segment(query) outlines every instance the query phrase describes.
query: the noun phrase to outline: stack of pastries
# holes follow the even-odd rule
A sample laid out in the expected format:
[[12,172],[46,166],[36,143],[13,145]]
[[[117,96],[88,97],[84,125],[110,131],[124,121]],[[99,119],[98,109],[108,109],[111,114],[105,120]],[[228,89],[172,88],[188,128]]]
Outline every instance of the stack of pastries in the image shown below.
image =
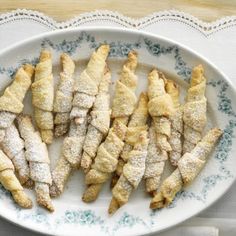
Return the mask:
[[[147,76],[148,84],[148,89],[137,97],[136,92],[138,81],[136,74],[138,63],[138,52],[130,51],[120,73],[120,77],[116,82],[113,100],[109,94],[112,74],[107,63],[109,52],[109,45],[102,45],[92,53],[87,65],[78,78],[74,79],[75,64],[70,56],[63,53],[60,59],[62,68],[57,88],[54,94],[54,80],[52,72],[52,56],[49,50],[42,50],[39,59],[39,63],[34,67],[28,64],[24,65],[16,72],[14,80],[5,90],[0,98],[0,182],[4,188],[10,191],[15,202],[23,208],[31,208],[33,204],[22,187],[33,188],[35,192],[37,203],[51,212],[55,210],[51,198],[61,195],[72,172],[81,169],[85,175],[85,189],[82,198],[83,202],[91,202],[97,199],[105,182],[111,181],[111,188],[112,196],[108,210],[109,214],[113,214],[121,207],[128,202],[131,193],[135,191],[143,179],[145,183],[145,190],[152,198],[150,205],[151,209],[162,208],[170,204],[181,189],[193,181],[204,166],[209,155],[222,133],[221,129],[213,128],[203,135],[207,120],[207,100],[205,96],[206,80],[203,67],[199,65],[193,68],[190,84],[184,104],[181,104],[179,87],[174,81],[167,79],[163,73],[154,68]],[[60,155],[53,170],[50,169],[50,159],[47,146],[60,136],[65,136]],[[30,88],[32,93],[33,116],[23,114],[24,98]],[[176,168],[164,181],[162,176],[167,162]]]

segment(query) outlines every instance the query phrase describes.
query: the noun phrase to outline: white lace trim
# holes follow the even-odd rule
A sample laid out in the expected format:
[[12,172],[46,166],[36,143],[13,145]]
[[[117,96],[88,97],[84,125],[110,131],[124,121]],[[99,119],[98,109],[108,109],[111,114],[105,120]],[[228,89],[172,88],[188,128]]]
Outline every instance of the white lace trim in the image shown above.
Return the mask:
[[31,10],[22,9],[18,9],[13,11],[0,15],[0,25],[10,22],[18,20],[27,19],[31,20],[36,21],[52,29],[61,29],[73,27],[77,27],[87,22],[100,21],[109,21],[114,22],[124,27],[142,29],[151,24],[153,24],[158,21],[169,20],[173,20],[181,22],[187,24],[192,27],[202,32],[206,36],[223,29],[232,26],[236,25],[236,16],[231,16],[220,19],[210,23],[204,22],[193,16],[189,14],[179,11],[175,10],[161,11],[139,19],[135,19],[128,17],[116,12],[105,10],[94,11],[86,13],[81,14],[76,17],[64,22],[58,22],[40,12]]

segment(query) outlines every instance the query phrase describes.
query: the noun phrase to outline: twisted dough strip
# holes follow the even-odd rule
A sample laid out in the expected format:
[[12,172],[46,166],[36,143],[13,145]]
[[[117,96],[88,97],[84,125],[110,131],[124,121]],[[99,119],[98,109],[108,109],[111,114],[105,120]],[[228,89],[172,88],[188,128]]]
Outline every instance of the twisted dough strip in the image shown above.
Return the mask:
[[145,161],[147,154],[148,139],[147,136],[147,130],[140,132],[137,139],[135,144],[133,150],[129,152],[127,159],[127,163],[123,166],[123,171],[118,181],[112,190],[112,194],[113,196],[111,201],[110,204],[108,212],[111,214],[115,213],[120,207],[127,203],[131,194],[138,186],[143,176],[145,169]]
[[61,56],[62,71],[60,74],[60,79],[58,87],[55,95],[54,104],[54,108],[55,116],[54,120],[55,126],[55,136],[57,137],[61,136],[66,133],[67,133],[69,126],[70,121],[70,117],[69,117],[72,105],[73,94],[73,89],[74,81],[73,76],[75,68],[75,65],[73,61],[70,57],[70,56],[65,53],[64,52]]
[[159,72],[155,69],[149,73],[148,78],[148,93],[149,99],[148,108],[149,112],[152,117],[157,137],[157,145],[160,149],[162,151],[167,151],[167,152],[171,151],[171,147],[168,141],[168,137],[170,137],[171,129],[171,123],[169,118],[173,113],[174,115],[174,105],[172,99],[170,95],[166,93],[165,88],[165,84],[166,80],[163,74],[164,73]]
[[106,65],[106,61],[109,51],[109,45],[101,45],[92,55],[85,70],[81,74],[78,80],[76,80],[74,91],[75,92],[73,100],[73,106],[70,114],[70,118],[75,120],[75,124],[82,124],[87,115],[88,111],[93,105],[96,96],[98,92],[98,87],[100,83],[103,76],[104,70]]
[[25,155],[24,146],[24,142],[21,138],[17,129],[14,124],[13,122],[10,127],[6,129],[5,137],[4,138],[1,144],[1,147],[4,152],[12,162],[16,170],[17,176],[19,180],[22,185],[26,184],[28,188],[32,185],[32,181],[30,179],[30,175],[28,163],[26,160]]
[[190,84],[190,88],[188,89],[186,105],[185,103],[184,108],[183,114],[184,128],[184,134],[183,153],[190,152],[201,139],[203,130],[206,124],[206,99],[205,95],[206,83],[206,79],[203,74],[204,72],[202,65],[200,65],[193,68],[191,81]]
[[153,121],[153,125],[155,130],[155,134],[153,133],[153,129],[152,127],[149,133],[151,137],[155,138],[156,142],[156,147],[152,140],[148,148],[147,166],[144,177],[146,180],[146,190],[151,194],[155,193],[160,183],[161,177],[163,173],[165,163],[168,157],[168,152],[172,150],[168,139],[171,133],[171,123],[170,118],[174,113],[174,105],[171,97],[165,90],[165,84],[166,80],[163,74],[155,69],[149,73],[148,78],[148,93],[149,99],[148,108],[149,112],[152,117]]
[[82,153],[82,149],[84,141],[86,136],[87,126],[87,119],[88,121],[87,113],[94,103],[95,97],[98,92],[98,87],[103,75],[106,65],[106,59],[108,55],[109,51],[109,45],[101,45],[92,55],[86,68],[82,73],[79,78],[76,82],[75,89],[75,94],[72,105],[73,107],[70,115],[72,119],[70,127],[70,131],[68,137],[65,138],[63,144],[61,157],[60,157],[52,174],[53,178],[53,183],[50,189],[50,195],[54,197],[59,196],[63,191],[66,183],[71,173],[73,168],[78,168],[80,163]]
[[182,154],[182,144],[183,124],[183,106],[180,105],[179,98],[179,89],[175,83],[174,81],[168,80],[166,84],[166,89],[167,93],[171,95],[174,105],[175,109],[175,113],[174,114],[170,116],[171,126],[171,134],[168,140],[171,146],[172,150],[169,154],[170,161],[173,166],[177,166],[177,161],[181,158]]
[[82,124],[78,125],[76,125],[74,121],[71,121],[69,133],[68,137],[65,138],[63,142],[62,151],[61,155],[57,163],[55,168],[52,173],[52,180],[53,178],[52,186],[50,186],[50,194],[52,197],[56,197],[60,195],[64,190],[67,181],[73,169],[79,167],[82,150],[84,140],[86,135],[87,125],[87,118],[85,118]]
[[111,115],[110,107],[110,103],[109,86],[111,82],[111,74],[107,68],[104,74],[103,78],[99,86],[99,92],[95,100],[94,104],[93,109],[90,114],[92,119],[87,132],[83,147],[83,153],[81,161],[81,166],[86,174],[90,170],[92,162],[96,155],[98,147],[102,140],[107,134],[109,130],[110,124],[110,113]]
[[48,144],[52,143],[53,137],[53,112],[52,114],[53,108],[54,90],[53,86],[52,63],[52,59],[51,52],[46,50],[42,50],[40,56],[40,62],[36,65],[35,72],[35,79],[31,86],[32,92],[32,103],[34,107],[34,114],[36,123],[41,135],[42,141]]
[[35,183],[35,188],[37,200],[38,204],[44,207],[50,211],[55,211],[51,201],[49,194],[49,187],[52,182],[50,168],[50,161],[48,156],[48,152],[46,144],[42,142],[39,132],[34,129],[30,116],[26,115],[20,115],[17,119],[19,129],[21,137],[25,140],[25,150],[26,148],[25,154],[26,158],[29,162],[30,170],[30,177]]
[[129,153],[133,148],[137,141],[141,132],[147,130],[146,121],[147,123],[148,113],[148,108],[147,106],[148,102],[148,98],[146,93],[141,93],[137,106],[134,111],[133,114],[130,119],[127,130],[126,134],[124,147],[119,159],[118,160],[116,171],[113,176],[111,184],[111,187],[114,187],[122,173],[123,167],[127,161],[128,159]]
[[146,166],[144,175],[146,192],[150,193],[151,195],[155,195],[156,191],[160,185],[162,173],[163,173],[165,164],[167,159],[168,159],[168,155],[166,151],[161,151],[159,147],[157,146],[156,141],[156,135],[155,128],[153,122],[152,122],[150,127],[149,130],[149,142],[147,151]]
[[28,197],[23,190],[23,188],[20,183],[16,177],[14,173],[14,167],[10,159],[0,150],[0,182],[3,186],[6,189],[10,191],[16,203],[20,206],[24,208],[32,208],[32,202]]
[[112,118],[114,118],[113,125],[110,129],[108,135],[103,143],[99,146],[98,150],[97,155],[90,171],[86,174],[85,181],[88,186],[82,198],[83,202],[90,202],[96,200],[102,186],[108,179],[113,171],[114,172],[117,166],[117,160],[122,150],[124,145],[123,141],[125,137],[127,127],[126,126],[128,122],[129,117],[133,112],[136,102],[135,90],[137,85],[137,79],[134,73],[137,66],[137,54],[134,52],[130,52],[128,55],[128,59],[124,65],[122,71],[120,79],[117,81],[116,86],[115,93],[112,106]]
[[178,162],[178,166],[176,170],[162,183],[160,192],[154,196],[149,207],[153,209],[162,208],[168,205],[172,202],[176,195],[184,186],[189,184],[195,179],[206,163],[207,157],[211,151],[220,136],[221,136],[222,132],[219,128],[214,128],[207,133],[203,138],[195,147],[190,153],[185,153],[182,158]]
[[2,141],[5,135],[5,131],[12,123],[18,114],[22,112],[24,106],[23,104],[23,100],[31,84],[31,80],[34,72],[34,67],[28,64],[27,64],[18,69],[18,70],[15,75],[15,78],[11,85],[8,86],[5,90],[3,94],[0,98],[0,142]]

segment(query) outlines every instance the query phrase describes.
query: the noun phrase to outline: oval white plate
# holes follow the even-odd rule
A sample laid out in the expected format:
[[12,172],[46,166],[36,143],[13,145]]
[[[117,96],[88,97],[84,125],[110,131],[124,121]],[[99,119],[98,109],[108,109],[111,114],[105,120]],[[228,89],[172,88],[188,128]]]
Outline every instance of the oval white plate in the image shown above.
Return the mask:
[[[1,216],[17,224],[32,230],[54,235],[94,235],[94,231],[99,235],[141,235],[160,231],[175,225],[193,216],[206,208],[224,194],[232,184],[235,178],[236,168],[236,161],[233,155],[235,151],[236,106],[232,101],[236,101],[236,95],[231,83],[220,71],[204,58],[187,48],[167,39],[138,31],[104,28],[85,28],[79,29],[57,31],[36,37],[18,44],[0,53],[0,90],[10,83],[11,77],[17,68],[23,63],[30,62],[36,64],[40,51],[43,47],[50,48],[53,53],[54,74],[56,83],[60,69],[59,62],[59,55],[63,52],[69,53],[77,63],[76,75],[78,75],[84,67],[92,51],[100,44],[106,42],[112,46],[108,63],[112,71],[113,81],[118,77],[117,73],[130,50],[136,50],[139,55],[139,67],[137,71],[139,78],[139,84],[137,94],[146,89],[147,74],[153,67],[157,67],[166,73],[168,77],[175,79],[181,85],[181,92],[184,97],[190,76],[192,67],[200,63],[204,66],[207,79],[208,117],[208,129],[216,125],[224,130],[224,134],[211,156],[209,162],[193,184],[178,194],[175,200],[168,208],[157,211],[149,210],[150,197],[145,194],[143,184],[139,186],[138,190],[132,195],[128,204],[123,207],[112,217],[108,217],[107,210],[111,195],[108,183],[103,189],[97,201],[91,204],[86,204],[81,201],[81,196],[84,189],[84,177],[80,170],[74,173],[69,182],[63,195],[59,198],[54,200],[56,211],[52,214],[38,207],[35,202],[33,210],[23,210],[13,203],[9,193],[0,186],[0,199],[1,203],[0,212]],[[60,154],[61,139],[57,139],[49,148],[50,155],[52,162],[52,168]],[[30,96],[29,92],[25,102],[25,112],[32,113]],[[27,190],[34,200],[34,192]]]

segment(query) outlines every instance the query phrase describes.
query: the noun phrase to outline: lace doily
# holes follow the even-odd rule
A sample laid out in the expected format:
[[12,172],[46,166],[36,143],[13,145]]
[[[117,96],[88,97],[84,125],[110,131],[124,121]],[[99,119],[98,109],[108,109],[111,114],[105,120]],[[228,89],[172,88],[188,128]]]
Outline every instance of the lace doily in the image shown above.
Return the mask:
[[25,19],[35,21],[48,27],[54,30],[57,29],[63,29],[73,27],[77,27],[85,24],[91,22],[99,22],[108,21],[113,22],[123,27],[142,29],[155,22],[160,21],[171,20],[181,22],[190,26],[200,31],[206,36],[225,28],[236,25],[236,16],[231,16],[220,19],[213,22],[209,23],[202,21],[195,17],[189,14],[180,11],[174,10],[163,11],[151,14],[151,15],[138,19],[137,20],[123,15],[117,12],[110,11],[106,10],[102,10],[84,13],[67,21],[63,22],[58,22],[47,16],[42,13],[35,11],[22,9],[19,9],[0,15],[0,25],[10,22]]

